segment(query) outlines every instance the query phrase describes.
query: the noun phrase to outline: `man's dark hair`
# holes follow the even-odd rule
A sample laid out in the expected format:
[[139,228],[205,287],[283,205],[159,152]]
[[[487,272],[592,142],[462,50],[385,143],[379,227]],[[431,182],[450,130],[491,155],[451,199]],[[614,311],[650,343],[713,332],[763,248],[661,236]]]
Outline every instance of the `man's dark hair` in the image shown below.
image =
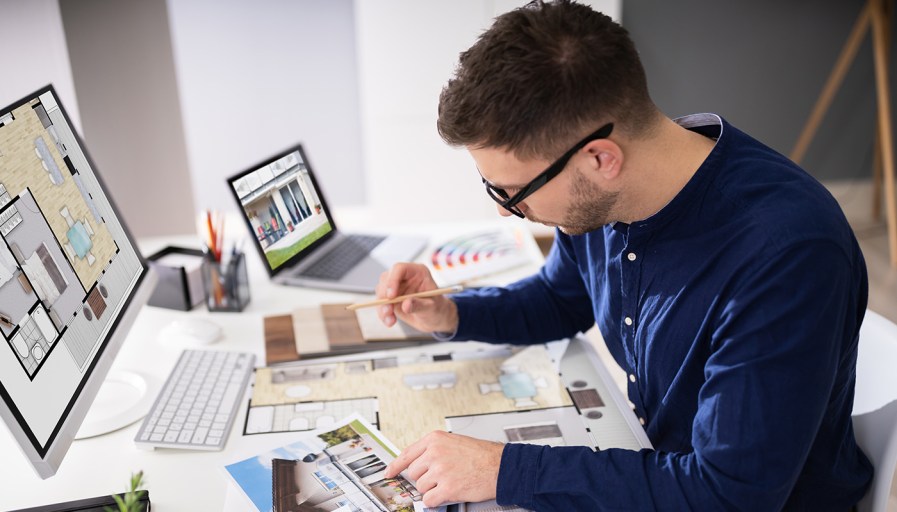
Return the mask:
[[438,132],[447,143],[458,146],[507,148],[520,158],[541,157],[552,160],[582,137],[600,127],[600,123],[614,121],[616,133],[624,133],[634,137],[648,129],[657,112],[649,96],[644,71],[634,45],[625,29],[608,17],[585,6],[568,0],[558,0],[550,3],[536,2],[499,16],[470,49],[462,53],[454,76],[442,90],[439,105]]

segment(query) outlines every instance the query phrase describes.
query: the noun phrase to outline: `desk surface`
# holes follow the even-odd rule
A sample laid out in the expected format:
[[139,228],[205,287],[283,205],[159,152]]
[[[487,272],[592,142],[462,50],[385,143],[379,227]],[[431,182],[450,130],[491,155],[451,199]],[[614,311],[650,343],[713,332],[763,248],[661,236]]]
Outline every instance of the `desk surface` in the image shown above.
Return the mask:
[[[223,470],[224,465],[290,442],[294,433],[247,436],[241,434],[246,409],[239,412],[225,449],[219,452],[200,452],[165,450],[148,451],[137,448],[133,441],[139,426],[139,422],[112,433],[89,439],[75,441],[70,448],[58,473],[48,480],[40,480],[22,455],[4,426],[0,428],[0,453],[4,454],[0,472],[3,490],[0,494],[0,509],[7,510],[103,495],[124,491],[131,473],[143,470],[154,511],[209,510],[224,510],[230,486]],[[256,353],[259,366],[264,364],[264,349],[262,341],[264,316],[289,312],[296,307],[361,300],[369,296],[339,292],[279,286],[270,282],[257,254],[248,254],[252,299],[244,313],[210,313],[200,306],[189,313],[146,306],[139,314],[112,369],[135,371],[163,383],[184,347],[167,345],[156,338],[160,329],[174,320],[190,316],[208,318],[221,326],[225,334],[223,340],[208,347],[215,350],[230,350]],[[140,247],[148,255],[166,244],[195,245],[195,239],[184,237],[141,240]],[[539,265],[533,264],[490,277],[491,282],[508,282],[532,273]],[[625,383],[625,375],[610,364],[615,381]],[[486,226],[479,224],[475,226],[453,226],[449,229],[483,230]],[[601,342],[595,345],[605,360],[610,361]],[[593,328],[589,337],[596,342],[600,337]],[[239,500],[227,500],[231,506]],[[508,226],[507,221],[494,226]],[[248,389],[243,401],[248,401]]]

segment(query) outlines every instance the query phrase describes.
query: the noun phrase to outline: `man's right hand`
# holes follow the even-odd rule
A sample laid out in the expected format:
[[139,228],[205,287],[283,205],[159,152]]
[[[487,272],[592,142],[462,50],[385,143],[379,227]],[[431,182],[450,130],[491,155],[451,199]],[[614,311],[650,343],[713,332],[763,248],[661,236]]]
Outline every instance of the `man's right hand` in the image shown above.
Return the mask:
[[[458,322],[457,308],[454,302],[444,295],[430,298],[410,298],[399,303],[380,306],[378,310],[378,316],[384,324],[389,327],[395,324],[397,318],[417,329],[426,332],[445,332],[452,333],[457,330]],[[438,288],[427,267],[422,264],[398,263],[389,270],[382,273],[376,289],[377,299],[391,299],[401,295],[432,290]]]

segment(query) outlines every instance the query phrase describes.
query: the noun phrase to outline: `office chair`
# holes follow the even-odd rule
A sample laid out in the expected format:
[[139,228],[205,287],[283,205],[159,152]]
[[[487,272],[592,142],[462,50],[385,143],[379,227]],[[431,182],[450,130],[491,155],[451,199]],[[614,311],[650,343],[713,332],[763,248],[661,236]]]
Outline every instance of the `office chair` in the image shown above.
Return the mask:
[[875,466],[875,475],[870,489],[857,507],[859,512],[887,512],[893,478],[897,467],[897,325],[873,311],[867,310],[860,334],[855,395],[853,413],[853,425],[857,442]]

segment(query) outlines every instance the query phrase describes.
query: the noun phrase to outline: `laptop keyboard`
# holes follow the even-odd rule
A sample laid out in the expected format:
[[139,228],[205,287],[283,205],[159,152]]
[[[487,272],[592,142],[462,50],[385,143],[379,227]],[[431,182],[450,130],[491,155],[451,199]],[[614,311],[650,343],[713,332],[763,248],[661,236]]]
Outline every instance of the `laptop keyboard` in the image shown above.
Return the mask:
[[314,263],[298,274],[310,278],[335,280],[341,278],[353,267],[364,258],[378,245],[383,241],[386,237],[363,235],[347,235],[345,239]]

